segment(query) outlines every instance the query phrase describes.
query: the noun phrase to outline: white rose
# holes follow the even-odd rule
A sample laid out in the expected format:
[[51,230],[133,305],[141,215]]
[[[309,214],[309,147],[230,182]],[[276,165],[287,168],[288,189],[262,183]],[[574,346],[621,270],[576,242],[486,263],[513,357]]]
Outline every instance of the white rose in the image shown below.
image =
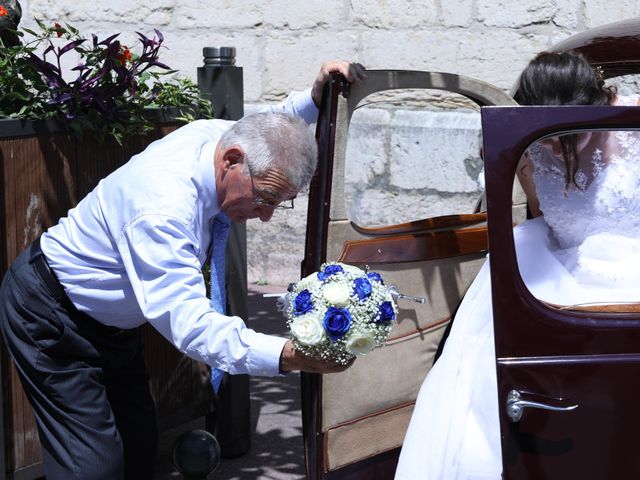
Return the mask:
[[354,274],[360,276],[364,275],[364,271],[361,269],[357,267],[352,265],[342,264],[342,266],[345,271],[346,272]]
[[315,315],[310,313],[296,317],[294,321],[291,324],[291,331],[292,333],[300,343],[307,345],[316,345],[322,341],[325,337],[324,328],[318,317]]
[[299,291],[310,288],[314,285],[320,282],[317,278],[317,274],[313,272],[313,274],[306,277],[302,279],[297,283],[296,287]]
[[353,333],[349,338],[346,343],[346,347],[347,351],[355,355],[365,355],[371,351],[375,346],[375,341],[373,335],[370,333]]
[[349,304],[350,294],[351,294],[350,287],[342,283],[336,282],[332,282],[324,286],[323,291],[323,295],[326,301],[330,304],[337,307],[344,307]]

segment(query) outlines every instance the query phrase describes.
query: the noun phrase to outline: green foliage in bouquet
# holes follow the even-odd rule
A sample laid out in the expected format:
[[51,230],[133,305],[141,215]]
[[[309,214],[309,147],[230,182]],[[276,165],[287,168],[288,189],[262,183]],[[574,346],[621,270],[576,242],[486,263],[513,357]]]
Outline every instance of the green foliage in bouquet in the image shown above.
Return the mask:
[[[100,143],[109,136],[121,144],[126,137],[143,134],[154,128],[145,111],[149,108],[169,108],[178,120],[189,121],[199,118],[210,118],[212,114],[210,102],[201,96],[196,85],[186,78],[161,81],[162,76],[176,72],[158,60],[164,37],[157,29],[152,39],[136,31],[141,47],[140,51],[136,52],[120,42],[115,34],[101,40],[94,34],[87,40],[73,25],[56,23],[51,27],[38,20],[39,32],[24,27],[14,32],[22,42],[14,45],[5,45],[0,39],[0,118],[23,118],[33,120],[61,117],[66,118],[72,131],[81,139],[86,132],[92,132]],[[68,72],[63,69],[63,58],[72,60],[73,67]]]

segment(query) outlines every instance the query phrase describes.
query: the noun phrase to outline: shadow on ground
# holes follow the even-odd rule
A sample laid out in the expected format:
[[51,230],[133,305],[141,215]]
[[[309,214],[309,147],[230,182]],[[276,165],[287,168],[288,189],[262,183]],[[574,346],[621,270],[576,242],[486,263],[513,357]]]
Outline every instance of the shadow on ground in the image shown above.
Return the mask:
[[[215,480],[281,480],[304,479],[304,460],[299,387],[300,381],[299,374],[291,374],[284,377],[269,378],[265,377],[254,377],[250,379],[251,397],[251,407],[252,445],[248,453],[233,459],[223,459],[219,467],[208,479]],[[286,329],[284,317],[277,311],[275,298],[264,298],[262,294],[283,291],[284,287],[264,286],[252,286],[249,292],[249,326],[260,332],[277,335],[284,335]],[[156,471],[156,480],[180,479],[181,477],[173,468],[171,462],[171,448],[178,435],[185,431],[204,428],[204,419],[198,419],[184,426],[165,432],[161,436],[158,463]]]

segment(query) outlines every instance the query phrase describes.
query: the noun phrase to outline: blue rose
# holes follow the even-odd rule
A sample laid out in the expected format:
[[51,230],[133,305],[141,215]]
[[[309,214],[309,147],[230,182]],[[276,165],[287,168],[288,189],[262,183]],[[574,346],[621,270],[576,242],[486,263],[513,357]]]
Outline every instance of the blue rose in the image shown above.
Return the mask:
[[371,281],[375,281],[378,282],[383,285],[384,285],[384,282],[382,278],[379,273],[375,272],[370,272],[366,274],[368,275],[367,276]]
[[371,283],[365,278],[357,278],[354,282],[354,291],[360,300],[363,300],[367,298],[371,295],[372,289]]
[[334,274],[339,273],[344,271],[342,267],[343,266],[333,264],[327,266],[321,271],[317,273],[317,276],[319,280],[324,282],[329,277]]
[[385,323],[395,319],[395,313],[392,305],[390,301],[385,301],[380,304],[378,310],[379,314],[375,322],[381,323]]
[[300,292],[296,297],[294,303],[295,306],[294,311],[296,315],[300,315],[308,312],[313,309],[313,303],[311,299],[311,293],[306,289]]
[[349,330],[352,322],[352,318],[349,310],[342,308],[330,307],[325,314],[323,321],[323,325],[326,332],[331,341],[335,341],[343,337]]

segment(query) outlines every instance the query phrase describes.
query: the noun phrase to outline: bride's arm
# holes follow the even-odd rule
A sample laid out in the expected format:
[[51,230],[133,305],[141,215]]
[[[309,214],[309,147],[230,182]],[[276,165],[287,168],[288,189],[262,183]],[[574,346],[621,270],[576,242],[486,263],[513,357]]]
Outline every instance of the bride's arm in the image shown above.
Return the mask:
[[530,211],[534,218],[542,215],[540,208],[533,178],[533,167],[528,155],[525,152],[518,166],[517,173],[518,178],[525,193]]

